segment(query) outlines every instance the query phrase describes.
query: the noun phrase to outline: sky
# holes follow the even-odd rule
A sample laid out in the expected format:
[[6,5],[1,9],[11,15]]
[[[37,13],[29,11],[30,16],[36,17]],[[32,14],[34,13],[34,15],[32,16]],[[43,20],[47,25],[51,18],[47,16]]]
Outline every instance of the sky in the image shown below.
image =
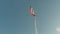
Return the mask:
[[60,32],[56,32],[56,28],[59,27],[60,27],[60,1],[59,3],[60,0],[0,0],[0,34],[35,34],[34,25],[34,17],[30,15],[29,11],[30,9],[30,5],[31,5],[33,9],[37,12],[37,26],[38,34],[60,34]]

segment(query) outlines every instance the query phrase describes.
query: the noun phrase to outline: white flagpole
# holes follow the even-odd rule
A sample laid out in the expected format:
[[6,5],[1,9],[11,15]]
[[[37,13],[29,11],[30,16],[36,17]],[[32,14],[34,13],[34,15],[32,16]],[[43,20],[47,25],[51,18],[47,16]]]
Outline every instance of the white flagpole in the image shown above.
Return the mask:
[[38,34],[37,27],[37,26],[36,22],[37,24],[36,19],[36,15],[35,17],[35,23],[34,21],[35,29],[35,34]]

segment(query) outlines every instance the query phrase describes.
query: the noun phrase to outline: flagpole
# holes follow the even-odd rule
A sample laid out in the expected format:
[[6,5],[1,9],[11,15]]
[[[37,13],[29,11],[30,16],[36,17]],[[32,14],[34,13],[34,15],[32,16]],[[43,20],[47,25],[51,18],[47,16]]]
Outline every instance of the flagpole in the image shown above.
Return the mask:
[[35,15],[35,23],[34,21],[35,29],[35,34],[38,34],[37,27],[37,25],[36,22],[37,24],[36,20],[37,22],[36,17]]

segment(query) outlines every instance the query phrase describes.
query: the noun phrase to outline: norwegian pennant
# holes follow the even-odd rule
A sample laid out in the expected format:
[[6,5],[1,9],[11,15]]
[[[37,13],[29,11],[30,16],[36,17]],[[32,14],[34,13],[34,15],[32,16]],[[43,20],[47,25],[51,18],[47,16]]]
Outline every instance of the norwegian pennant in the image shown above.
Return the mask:
[[36,15],[32,7],[30,7],[30,13],[32,16],[36,16]]

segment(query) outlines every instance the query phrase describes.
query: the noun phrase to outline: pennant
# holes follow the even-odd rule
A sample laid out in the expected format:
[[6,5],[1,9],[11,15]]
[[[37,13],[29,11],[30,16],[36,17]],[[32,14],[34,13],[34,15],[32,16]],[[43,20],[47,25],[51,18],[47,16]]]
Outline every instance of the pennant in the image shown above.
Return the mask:
[[30,13],[32,16],[36,16],[36,15],[32,7],[30,7]]

